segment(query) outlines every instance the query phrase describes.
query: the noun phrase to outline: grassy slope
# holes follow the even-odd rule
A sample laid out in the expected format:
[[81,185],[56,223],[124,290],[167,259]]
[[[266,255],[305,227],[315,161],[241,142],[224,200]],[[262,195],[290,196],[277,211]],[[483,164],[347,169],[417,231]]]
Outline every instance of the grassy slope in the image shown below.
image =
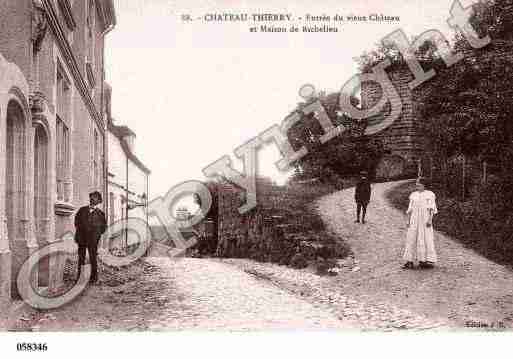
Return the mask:
[[349,185],[346,182],[343,186],[337,187],[322,184],[318,182],[310,182],[301,184],[296,183],[285,186],[273,194],[275,202],[273,214],[282,217],[282,222],[286,225],[285,230],[289,235],[297,234],[305,240],[315,242],[320,241],[326,244],[332,244],[339,243],[337,252],[331,254],[339,258],[347,256],[350,252],[349,246],[342,240],[326,230],[326,227],[320,215],[315,209],[315,201],[325,195],[327,195]]

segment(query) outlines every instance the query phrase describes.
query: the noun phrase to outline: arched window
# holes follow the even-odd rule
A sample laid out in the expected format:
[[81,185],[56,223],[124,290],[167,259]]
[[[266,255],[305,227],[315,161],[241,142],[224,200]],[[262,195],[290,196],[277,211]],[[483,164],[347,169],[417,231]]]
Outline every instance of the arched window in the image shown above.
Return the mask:
[[95,88],[95,78],[94,74],[95,68],[95,45],[96,47],[95,38],[96,14],[96,7],[95,0],[85,0],[89,2],[87,7],[86,30],[86,49],[87,53],[86,57],[86,69],[88,81],[90,86],[91,90]]

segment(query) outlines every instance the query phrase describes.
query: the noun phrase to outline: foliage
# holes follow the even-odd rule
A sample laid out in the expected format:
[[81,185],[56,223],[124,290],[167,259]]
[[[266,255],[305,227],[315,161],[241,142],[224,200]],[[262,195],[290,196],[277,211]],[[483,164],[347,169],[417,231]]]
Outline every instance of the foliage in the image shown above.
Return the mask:
[[[363,136],[366,126],[366,121],[354,121],[341,111],[339,100],[340,93],[332,93],[328,95],[322,95],[318,98],[334,126],[344,126],[345,130],[339,135],[325,143],[321,144],[320,139],[324,132],[315,114],[305,115],[302,110],[312,102],[300,103],[292,113],[297,113],[302,117],[288,132],[289,139],[296,150],[304,146],[308,149],[308,154],[294,164],[295,166],[294,180],[304,180],[316,178],[326,184],[340,183],[342,179],[356,175],[362,170],[373,172],[383,153],[383,145],[377,139],[373,139]],[[351,100],[354,106],[359,106],[359,100],[353,96]]]
[[[480,0],[475,4],[473,5],[474,11],[474,15],[471,19],[471,23],[481,37],[488,35],[495,41],[506,40],[511,40],[513,33],[513,0]],[[469,45],[465,41],[463,36],[460,33],[457,37],[456,49],[468,49]]]
[[296,253],[292,258],[290,262],[290,266],[297,269],[302,269],[307,267],[308,266],[308,262],[303,254],[299,253]]
[[[475,188],[475,194],[465,203],[454,198],[448,197],[438,188],[430,188],[436,193],[438,212],[434,219],[434,229],[444,232],[484,256],[499,263],[513,263],[513,212],[500,207],[505,203],[501,198],[504,194],[501,180],[497,177],[493,176],[487,184],[482,184]],[[407,210],[409,194],[414,190],[414,182],[407,182],[394,188],[386,194],[392,205],[403,211]]]
[[421,121],[424,130],[432,140],[433,149],[437,155],[446,158],[460,154],[474,156],[497,157],[503,150],[504,144],[510,141],[512,130],[509,119],[513,103],[511,96],[511,87],[508,79],[513,73],[513,61],[505,57],[495,56],[491,53],[470,55],[463,61],[437,77],[427,86],[422,91],[417,99],[419,112],[424,121]]
[[362,73],[370,72],[373,67],[387,59],[392,64],[399,64],[401,61],[401,54],[394,45],[389,44],[377,43],[376,48],[370,51],[367,51],[358,57],[354,58],[358,65],[359,71]]
[[417,92],[416,105],[421,118],[422,130],[429,140],[433,157],[439,160],[441,169],[442,189],[452,196],[455,192],[450,190],[450,159],[459,156],[463,156],[485,160],[495,168],[499,168],[503,187],[507,188],[510,175],[513,171],[512,156],[513,122],[510,120],[513,114],[513,93],[510,82],[513,77],[513,46],[511,32],[513,28],[513,0],[502,0],[492,1],[484,0],[475,5],[475,16],[471,19],[481,36],[490,35],[493,43],[481,49],[472,49],[460,34],[456,37],[455,51],[464,51],[465,58],[448,69],[444,67],[437,68],[438,74],[429,83],[422,85]]

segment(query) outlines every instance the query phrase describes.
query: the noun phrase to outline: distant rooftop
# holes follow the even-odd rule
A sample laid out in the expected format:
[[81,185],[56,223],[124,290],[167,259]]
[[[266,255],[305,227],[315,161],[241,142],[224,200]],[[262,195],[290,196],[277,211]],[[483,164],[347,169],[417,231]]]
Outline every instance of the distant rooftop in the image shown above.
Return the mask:
[[108,129],[115,137],[119,139],[122,148],[127,157],[140,169],[147,175],[151,174],[151,172],[134,153],[133,153],[125,139],[126,136],[136,136],[135,132],[130,129],[129,127],[125,126],[118,126],[113,124],[112,121],[108,121]]

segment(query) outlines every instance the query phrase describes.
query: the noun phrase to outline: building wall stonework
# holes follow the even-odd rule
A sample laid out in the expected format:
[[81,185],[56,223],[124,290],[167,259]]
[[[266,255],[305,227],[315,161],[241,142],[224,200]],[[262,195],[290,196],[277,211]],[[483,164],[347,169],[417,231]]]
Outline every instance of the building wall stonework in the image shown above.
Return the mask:
[[[27,146],[27,142],[30,138],[30,131],[25,131],[30,124],[29,95],[29,85],[21,69],[15,64],[6,60],[0,52],[0,144],[2,148],[0,152],[0,200],[0,255],[2,271],[0,275],[0,294],[3,298],[2,303],[9,303],[11,296],[16,291],[13,287],[13,281],[16,271],[21,265],[21,258],[28,255],[35,247],[33,235],[29,231],[31,227],[27,220],[28,209],[27,190],[30,186],[30,180],[23,175],[29,168],[29,164],[25,161],[20,160],[14,161],[12,149],[16,148],[16,152],[23,155],[30,153],[30,145]],[[17,144],[11,139],[13,132],[17,133]],[[14,175],[12,169],[16,165],[18,180]],[[11,206],[16,199],[16,207]],[[19,131],[13,130],[15,125]],[[13,108],[17,110],[13,114]]]
[[[378,172],[375,176],[386,178],[393,174],[393,176],[397,175],[397,168],[402,167],[404,172],[410,172],[414,171],[417,159],[420,157],[424,148],[424,140],[418,125],[418,120],[415,112],[414,103],[414,94],[407,84],[413,80],[413,76],[406,67],[396,67],[387,72],[399,96],[401,104],[401,113],[391,126],[380,132],[371,136],[383,142],[386,155],[378,166]],[[372,108],[380,99],[382,95],[382,90],[379,84],[371,82],[363,82],[361,92],[362,106],[365,108]],[[387,105],[383,111],[376,115],[369,118],[369,124],[382,121],[384,117],[388,115],[390,110],[390,105]],[[398,164],[398,158],[402,158],[404,163],[401,165]],[[389,163],[395,168],[389,168]]]
[[[88,202],[88,193],[92,190],[98,190],[106,196],[104,146],[99,149],[97,156],[103,174],[95,183],[91,171],[94,144],[93,133],[95,128],[103,144],[106,133],[106,126],[101,105],[103,76],[103,39],[106,31],[114,25],[115,20],[106,18],[103,9],[113,6],[111,0],[95,0],[97,24],[95,30],[96,48],[95,57],[97,84],[88,88],[85,68],[78,70],[89,45],[81,35],[74,36],[84,30],[85,16],[82,1],[69,2],[75,26],[69,26],[70,15],[66,17],[58,1],[42,0],[8,0],[0,2],[0,231],[0,305],[7,305],[17,293],[16,280],[18,270],[30,254],[42,246],[60,239],[65,232],[74,230],[73,215],[78,208]],[[39,285],[52,288],[60,285],[63,258],[56,256],[40,263],[34,282]],[[65,112],[60,114],[67,129],[64,136],[57,131],[58,111]],[[17,133],[15,140],[8,137],[8,133]],[[57,170],[63,157],[63,170]]]

